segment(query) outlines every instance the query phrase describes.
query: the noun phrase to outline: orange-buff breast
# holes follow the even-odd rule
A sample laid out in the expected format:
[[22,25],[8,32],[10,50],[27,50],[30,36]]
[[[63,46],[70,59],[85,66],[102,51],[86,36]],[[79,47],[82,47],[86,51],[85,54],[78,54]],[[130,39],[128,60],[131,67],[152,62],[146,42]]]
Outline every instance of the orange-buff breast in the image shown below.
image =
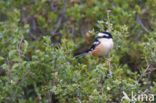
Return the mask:
[[95,56],[103,56],[105,53],[105,49],[104,45],[100,44],[92,51],[92,55]]

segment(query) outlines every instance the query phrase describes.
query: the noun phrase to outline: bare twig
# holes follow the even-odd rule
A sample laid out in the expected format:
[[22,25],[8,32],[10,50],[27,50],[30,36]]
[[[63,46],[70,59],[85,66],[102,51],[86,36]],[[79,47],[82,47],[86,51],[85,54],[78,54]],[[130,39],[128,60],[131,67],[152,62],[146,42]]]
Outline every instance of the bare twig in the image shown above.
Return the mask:
[[75,36],[74,33],[75,35],[75,26],[74,23],[71,29],[72,34],[72,38],[76,37]]
[[[55,30],[51,31],[53,35],[54,34],[57,32],[61,25],[63,21],[64,16],[66,9],[66,1],[64,1],[65,4],[61,10],[60,13],[59,17],[56,28]],[[54,6],[56,2],[52,0],[49,2],[49,3],[52,11],[55,12],[57,11],[57,6]]]
[[19,43],[18,42],[18,46],[17,48],[19,59],[21,56],[21,46],[24,39],[24,37],[22,36]]
[[109,19],[110,18],[110,14],[111,10],[107,10],[106,13],[107,11],[107,18],[108,22],[110,22]]
[[58,101],[56,96],[54,92],[50,91],[48,93],[48,103],[58,103]]
[[29,71],[24,74],[22,78],[21,78],[16,82],[15,86],[19,85],[22,81],[31,71],[30,69]]
[[[57,65],[56,64],[57,62],[57,58],[55,58],[54,62],[54,66],[53,73],[57,72],[56,71]],[[57,78],[53,77],[52,85],[55,86],[56,84],[56,79]]]
[[[123,81],[121,75],[120,77],[120,81],[121,81],[119,90],[119,94],[120,100],[122,100],[122,93]],[[120,102],[121,102],[122,101],[120,101]]]
[[11,74],[12,64],[11,66],[10,62],[8,58],[6,59],[9,66],[9,68],[7,68],[6,72],[9,79],[11,80],[11,76],[12,78]]
[[62,22],[63,17],[60,17],[58,21],[56,29],[55,29],[53,34],[55,34],[58,30],[59,29]]
[[139,16],[137,16],[137,20],[140,24],[143,29],[148,33],[151,34],[151,31],[150,31],[146,28],[142,22],[142,21]]
[[77,96],[76,100],[77,98],[78,103],[81,103],[81,101]]
[[[57,103],[54,101],[58,101],[57,100],[55,93],[53,91],[49,91],[48,94],[48,103]],[[56,72],[57,64],[56,66],[57,60],[57,58],[55,58],[54,61],[54,68],[52,72],[55,73]],[[54,75],[53,77],[52,86],[55,86],[56,84],[56,79]]]
[[100,92],[102,95],[103,91],[103,89],[102,86],[103,88],[102,84],[102,80],[103,80],[102,76],[103,75],[99,76],[99,82]]
[[109,71],[110,78],[112,78],[112,74],[111,67],[111,62],[110,64],[111,61],[110,56],[110,52],[108,56],[109,56],[108,62],[109,70]]
[[35,41],[37,37],[34,35],[33,36],[33,31],[39,31],[37,29],[37,25],[35,19],[31,16],[29,16],[26,14],[24,9],[25,7],[26,6],[22,5],[20,10],[21,18],[21,24],[23,25],[21,25],[23,28],[25,24],[29,24],[31,29],[28,34],[31,36],[29,37],[32,37]]
[[149,70],[151,65],[149,63],[143,74],[142,73],[140,77],[137,82],[138,83],[143,77],[144,76],[145,76],[147,71]]

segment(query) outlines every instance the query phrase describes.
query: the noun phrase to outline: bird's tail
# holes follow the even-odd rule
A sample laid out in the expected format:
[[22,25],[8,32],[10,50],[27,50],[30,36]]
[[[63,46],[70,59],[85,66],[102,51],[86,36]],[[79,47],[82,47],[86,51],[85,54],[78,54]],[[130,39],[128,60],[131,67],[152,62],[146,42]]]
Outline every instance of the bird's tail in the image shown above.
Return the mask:
[[78,55],[74,56],[74,58],[81,58],[91,53],[90,51],[85,51],[87,52],[84,52]]

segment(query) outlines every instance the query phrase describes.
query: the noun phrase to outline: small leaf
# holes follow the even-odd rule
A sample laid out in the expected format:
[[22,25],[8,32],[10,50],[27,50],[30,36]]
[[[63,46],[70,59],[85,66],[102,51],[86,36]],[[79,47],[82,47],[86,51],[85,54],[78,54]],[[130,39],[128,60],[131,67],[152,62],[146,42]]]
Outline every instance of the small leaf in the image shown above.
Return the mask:
[[13,70],[17,68],[19,65],[18,63],[15,63],[12,68]]
[[11,57],[16,54],[17,50],[11,50],[9,53],[9,57]]
[[4,59],[1,55],[0,57],[0,61],[4,60]]

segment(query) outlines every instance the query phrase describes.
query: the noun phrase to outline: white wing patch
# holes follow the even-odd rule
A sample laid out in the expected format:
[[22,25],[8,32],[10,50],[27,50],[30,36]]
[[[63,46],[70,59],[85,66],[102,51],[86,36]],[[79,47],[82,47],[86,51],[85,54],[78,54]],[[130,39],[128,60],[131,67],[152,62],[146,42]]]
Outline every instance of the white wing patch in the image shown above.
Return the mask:
[[98,45],[99,43],[99,41],[97,41],[92,44],[94,45]]
[[100,41],[95,41],[92,46],[91,45],[90,51],[94,50],[96,47],[96,46],[100,44]]

